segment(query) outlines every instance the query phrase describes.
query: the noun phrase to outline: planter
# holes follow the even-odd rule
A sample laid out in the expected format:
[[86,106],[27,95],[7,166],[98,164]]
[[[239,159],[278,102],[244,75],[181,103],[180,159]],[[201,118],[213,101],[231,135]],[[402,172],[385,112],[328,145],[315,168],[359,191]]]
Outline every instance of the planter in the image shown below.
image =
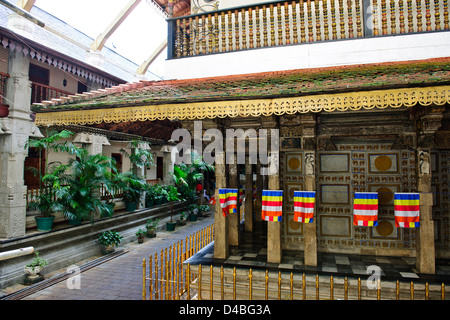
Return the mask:
[[110,245],[108,246],[102,246],[102,247],[101,251],[103,255],[105,255],[111,253],[115,251],[114,245]]
[[81,219],[77,218],[72,218],[74,219],[68,219],[68,224],[71,225],[76,226],[81,224]]
[[38,274],[42,271],[43,267],[37,266],[33,267],[35,268],[31,267],[24,267],[24,271],[26,275],[27,274],[28,279],[32,281],[33,280],[35,280],[41,276]]
[[146,208],[150,208],[154,206],[154,200],[152,199],[150,200],[146,200],[145,204],[146,206]]
[[173,231],[175,230],[176,222],[166,222],[166,225],[167,231]]
[[190,213],[189,216],[189,220],[192,221],[196,221],[197,219],[197,215],[193,213]]
[[134,202],[124,201],[125,205],[125,209],[130,212],[135,211],[136,211],[137,207],[137,202]]
[[138,243],[141,244],[144,242],[144,237],[142,236],[143,237],[138,237]]
[[186,225],[186,221],[184,220],[178,219],[177,222],[178,227],[179,226],[183,226]]
[[147,230],[147,233],[146,234],[148,238],[152,238],[156,237],[156,230]]
[[7,117],[9,114],[9,105],[4,104],[0,104],[0,117]]
[[37,228],[38,231],[50,231],[52,230],[53,222],[55,217],[54,216],[50,216],[48,217],[35,217]]

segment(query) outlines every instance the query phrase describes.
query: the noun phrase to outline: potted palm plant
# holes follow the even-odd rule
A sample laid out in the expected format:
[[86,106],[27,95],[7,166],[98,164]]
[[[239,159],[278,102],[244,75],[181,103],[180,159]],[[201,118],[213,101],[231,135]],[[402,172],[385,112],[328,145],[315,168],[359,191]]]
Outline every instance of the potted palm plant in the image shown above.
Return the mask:
[[176,224],[177,223],[173,221],[173,208],[174,202],[179,200],[179,195],[177,188],[174,186],[168,186],[167,189],[166,199],[169,203],[170,207],[170,221],[166,223],[167,231],[174,231]]
[[139,201],[142,193],[146,188],[146,184],[145,180],[139,178],[130,171],[122,173],[119,173],[114,176],[114,188],[120,188],[123,193],[123,202],[124,200],[126,210],[131,212],[136,210]]
[[48,156],[44,157],[44,166],[41,165],[42,160],[42,152],[46,152],[63,150],[69,145],[65,142],[57,142],[62,139],[68,138],[74,133],[64,130],[60,132],[47,131],[47,137],[39,139],[30,139],[26,145],[26,147],[32,147],[37,149],[39,156],[38,168],[28,167],[27,170],[31,171],[34,175],[38,177],[39,185],[39,194],[30,202],[30,207],[40,210],[40,215],[35,217],[36,225],[38,231],[48,231],[52,230],[55,209],[54,204],[56,197],[56,190],[53,186],[53,183],[56,176],[60,171],[55,168],[61,163],[56,161],[54,162],[48,163]]
[[102,187],[109,193],[113,193],[115,169],[114,159],[98,154],[94,155],[90,155],[86,149],[71,146],[67,151],[76,156],[71,159],[67,165],[61,165],[57,167],[53,179],[53,186],[56,190],[56,200],[54,204],[54,208],[63,213],[71,224],[78,224],[85,220],[93,221],[95,214],[97,214],[101,217],[108,216],[112,216],[114,209],[114,204],[101,199],[99,191]]

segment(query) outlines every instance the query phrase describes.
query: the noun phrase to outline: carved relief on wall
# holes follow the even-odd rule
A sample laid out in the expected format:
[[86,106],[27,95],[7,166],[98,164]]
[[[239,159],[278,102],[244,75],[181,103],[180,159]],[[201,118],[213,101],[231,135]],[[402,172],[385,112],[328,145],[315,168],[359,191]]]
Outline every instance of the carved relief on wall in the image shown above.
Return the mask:
[[219,5],[220,1],[216,0],[191,0],[191,8],[192,14],[194,14],[212,11],[218,11],[219,9]]

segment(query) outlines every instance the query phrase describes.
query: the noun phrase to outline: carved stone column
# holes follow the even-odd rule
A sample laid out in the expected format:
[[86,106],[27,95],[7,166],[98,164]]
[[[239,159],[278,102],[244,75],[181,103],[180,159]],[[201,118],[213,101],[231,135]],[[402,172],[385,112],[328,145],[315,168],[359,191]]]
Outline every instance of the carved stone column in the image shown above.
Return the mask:
[[28,153],[25,146],[29,137],[34,131],[36,136],[40,135],[39,131],[34,125],[30,117],[30,108],[31,84],[28,79],[29,57],[25,57],[22,53],[15,50],[10,50],[8,72],[10,76],[7,83],[7,93],[6,98],[9,105],[9,117],[0,119],[0,231],[0,238],[11,238],[24,236],[26,228],[26,198],[27,188],[24,184],[24,160]]
[[[281,263],[282,256],[281,239],[281,221],[267,221],[267,261],[271,263]],[[269,175],[268,180],[268,190],[280,190],[279,169],[279,152],[271,152],[270,155]]]
[[248,158],[245,167],[245,174],[246,178],[245,187],[245,209],[244,207],[245,219],[244,230],[248,232],[253,232],[253,219],[254,221],[253,212],[253,173],[252,168],[254,167],[250,164]]
[[[316,131],[315,128],[316,122],[314,116],[310,115],[302,116],[301,122],[303,125],[303,145],[305,150],[304,154],[305,160],[305,191],[316,191],[315,158],[316,153],[315,148],[315,135]],[[304,236],[305,242],[304,253],[305,265],[312,266],[317,266],[317,213],[316,213],[312,223],[304,223]]]
[[420,118],[419,127],[417,158],[417,185],[420,196],[420,226],[416,231],[416,267],[420,273],[435,274],[435,251],[434,228],[434,222],[432,216],[433,199],[431,189],[431,163],[430,150],[435,147],[434,140],[434,134],[441,125],[441,121],[444,116],[439,108],[434,108],[431,112],[425,115]]
[[226,188],[225,163],[224,152],[216,152],[215,164],[216,186],[215,192],[216,206],[215,204],[214,233],[214,258],[219,259],[226,259],[229,253],[228,236],[228,217],[224,217],[220,206],[219,195],[219,188]]
[[[240,213],[236,211],[236,214],[230,214],[228,217],[229,224],[228,233],[228,241],[230,245],[239,246],[239,233]],[[237,160],[234,154],[232,161],[228,166],[229,179],[228,188],[234,188],[239,189],[238,172],[236,160]],[[240,205],[237,205],[238,210]]]

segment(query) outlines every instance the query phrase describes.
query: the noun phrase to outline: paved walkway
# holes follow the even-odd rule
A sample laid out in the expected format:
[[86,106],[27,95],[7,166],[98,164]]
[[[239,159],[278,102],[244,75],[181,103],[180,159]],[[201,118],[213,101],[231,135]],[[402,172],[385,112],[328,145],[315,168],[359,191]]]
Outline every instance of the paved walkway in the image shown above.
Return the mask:
[[[144,244],[131,243],[124,245],[122,248],[128,251],[126,253],[83,272],[80,275],[80,289],[69,289],[67,280],[64,280],[54,285],[26,297],[22,300],[142,300],[142,262],[144,258],[148,260],[149,256],[157,252],[158,254],[164,249],[194,233],[208,226],[213,223],[214,219],[213,214],[210,217],[199,219],[195,222],[188,222],[184,227],[177,226],[174,232],[159,231],[156,238],[146,238]],[[61,270],[62,274],[67,270]]]

